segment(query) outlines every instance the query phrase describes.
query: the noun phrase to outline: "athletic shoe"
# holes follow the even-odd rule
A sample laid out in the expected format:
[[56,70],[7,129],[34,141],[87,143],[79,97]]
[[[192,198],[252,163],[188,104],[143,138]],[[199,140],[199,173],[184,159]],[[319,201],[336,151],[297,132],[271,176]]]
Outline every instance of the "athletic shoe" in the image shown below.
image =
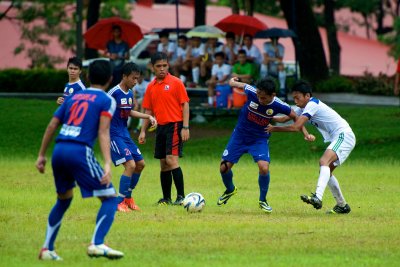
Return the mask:
[[220,206],[227,203],[227,202],[231,197],[237,193],[237,187],[235,186],[233,191],[229,192],[226,190],[223,194],[223,195],[219,197],[217,204],[219,206]]
[[131,212],[131,211],[125,202],[126,201],[122,201],[122,202],[118,204],[117,209],[117,211],[122,212]]
[[88,256],[93,257],[105,257],[111,259],[118,259],[123,257],[124,256],[123,252],[115,250],[103,244],[97,245],[92,244],[88,247],[87,252]]
[[165,206],[172,205],[172,203],[171,199],[167,199],[161,198],[158,202],[157,204],[160,206]]
[[266,213],[271,213],[273,209],[272,209],[271,205],[270,207],[267,201],[259,201],[259,208],[263,210]]
[[183,205],[184,197],[180,195],[178,195],[175,202],[174,201],[173,205]]
[[322,201],[315,195],[317,194],[311,193],[311,196],[303,195],[301,197],[302,201],[308,204],[313,205],[314,208],[317,209],[321,209],[322,207]]
[[42,248],[39,255],[39,259],[42,260],[46,260],[61,261],[63,260],[60,256],[59,257],[55,251],[52,251],[46,248]]
[[140,209],[135,203],[134,199],[132,198],[124,198],[124,201],[123,201],[128,208],[132,210],[140,211]]
[[329,214],[345,214],[350,213],[351,209],[349,205],[347,204],[343,207],[339,207],[341,206],[336,205],[330,210],[326,212]]

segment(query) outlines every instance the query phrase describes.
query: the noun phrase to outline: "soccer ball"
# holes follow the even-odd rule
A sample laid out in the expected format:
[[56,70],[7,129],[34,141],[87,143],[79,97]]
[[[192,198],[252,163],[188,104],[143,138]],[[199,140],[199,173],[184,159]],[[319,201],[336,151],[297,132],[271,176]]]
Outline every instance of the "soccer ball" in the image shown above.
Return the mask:
[[205,205],[205,200],[201,194],[200,193],[192,192],[186,196],[183,202],[183,206],[187,211],[191,213],[198,212],[202,211]]

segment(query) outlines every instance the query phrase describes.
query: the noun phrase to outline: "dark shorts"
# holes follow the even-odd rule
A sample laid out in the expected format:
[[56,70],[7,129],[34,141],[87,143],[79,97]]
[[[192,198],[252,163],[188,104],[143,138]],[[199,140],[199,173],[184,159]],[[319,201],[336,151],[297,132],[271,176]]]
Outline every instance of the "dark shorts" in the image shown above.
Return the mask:
[[158,125],[156,132],[156,138],[154,158],[160,159],[164,159],[168,155],[172,155],[182,157],[183,144],[180,133],[182,129],[183,122],[175,122],[162,125]]

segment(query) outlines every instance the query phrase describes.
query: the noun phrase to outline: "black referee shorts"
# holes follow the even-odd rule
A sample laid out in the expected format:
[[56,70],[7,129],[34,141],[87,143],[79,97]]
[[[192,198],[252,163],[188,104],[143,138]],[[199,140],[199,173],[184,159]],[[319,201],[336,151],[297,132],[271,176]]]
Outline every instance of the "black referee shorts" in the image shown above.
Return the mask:
[[158,125],[156,132],[156,136],[155,149],[154,158],[160,159],[164,159],[168,155],[172,155],[182,157],[183,144],[182,139],[180,134],[182,129],[183,123],[182,121],[178,122],[174,122],[163,125]]

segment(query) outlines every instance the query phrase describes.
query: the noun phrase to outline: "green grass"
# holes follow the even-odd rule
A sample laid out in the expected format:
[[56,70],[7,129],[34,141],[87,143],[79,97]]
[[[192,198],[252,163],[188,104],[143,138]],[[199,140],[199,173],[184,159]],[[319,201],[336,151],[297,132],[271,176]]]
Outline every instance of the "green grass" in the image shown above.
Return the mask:
[[[207,125],[193,125],[191,132],[202,131],[202,135],[186,144],[185,156],[180,162],[185,175],[186,193],[193,191],[201,192],[207,201],[203,213],[189,215],[182,207],[158,207],[153,205],[161,195],[159,180],[159,163],[151,157],[153,140],[149,135],[149,143],[141,148],[147,164],[134,195],[143,211],[126,214],[117,214],[113,227],[106,239],[109,245],[125,252],[126,256],[121,261],[109,261],[105,259],[90,259],[84,254],[92,234],[99,201],[95,199],[82,199],[77,188],[73,203],[65,218],[56,243],[57,250],[64,260],[59,266],[345,266],[397,266],[400,259],[400,213],[399,209],[400,197],[399,162],[400,112],[398,108],[370,108],[355,106],[336,106],[337,110],[349,121],[357,137],[357,146],[347,162],[335,171],[347,200],[352,208],[352,212],[344,216],[331,216],[323,213],[335,203],[328,188],[325,193],[324,206],[320,212],[301,202],[298,195],[314,191],[318,170],[318,160],[325,147],[319,135],[316,143],[310,144],[302,140],[301,135],[281,133],[273,136],[270,143],[272,156],[269,201],[274,210],[270,215],[262,214],[258,207],[257,167],[248,155],[244,156],[234,169],[235,182],[240,191],[223,207],[216,207],[216,200],[224,190],[219,174],[219,159],[234,124],[235,119],[215,119]],[[44,175],[39,174],[33,166],[44,129],[56,105],[50,101],[0,99],[1,114],[0,119],[0,178],[2,182],[0,189],[0,266],[51,266],[55,264],[39,262],[36,258],[44,239],[47,216],[55,200],[54,189],[50,165]],[[122,173],[122,168],[113,168],[114,185],[118,186],[118,176]],[[217,136],[207,136],[207,130],[216,132]]]

